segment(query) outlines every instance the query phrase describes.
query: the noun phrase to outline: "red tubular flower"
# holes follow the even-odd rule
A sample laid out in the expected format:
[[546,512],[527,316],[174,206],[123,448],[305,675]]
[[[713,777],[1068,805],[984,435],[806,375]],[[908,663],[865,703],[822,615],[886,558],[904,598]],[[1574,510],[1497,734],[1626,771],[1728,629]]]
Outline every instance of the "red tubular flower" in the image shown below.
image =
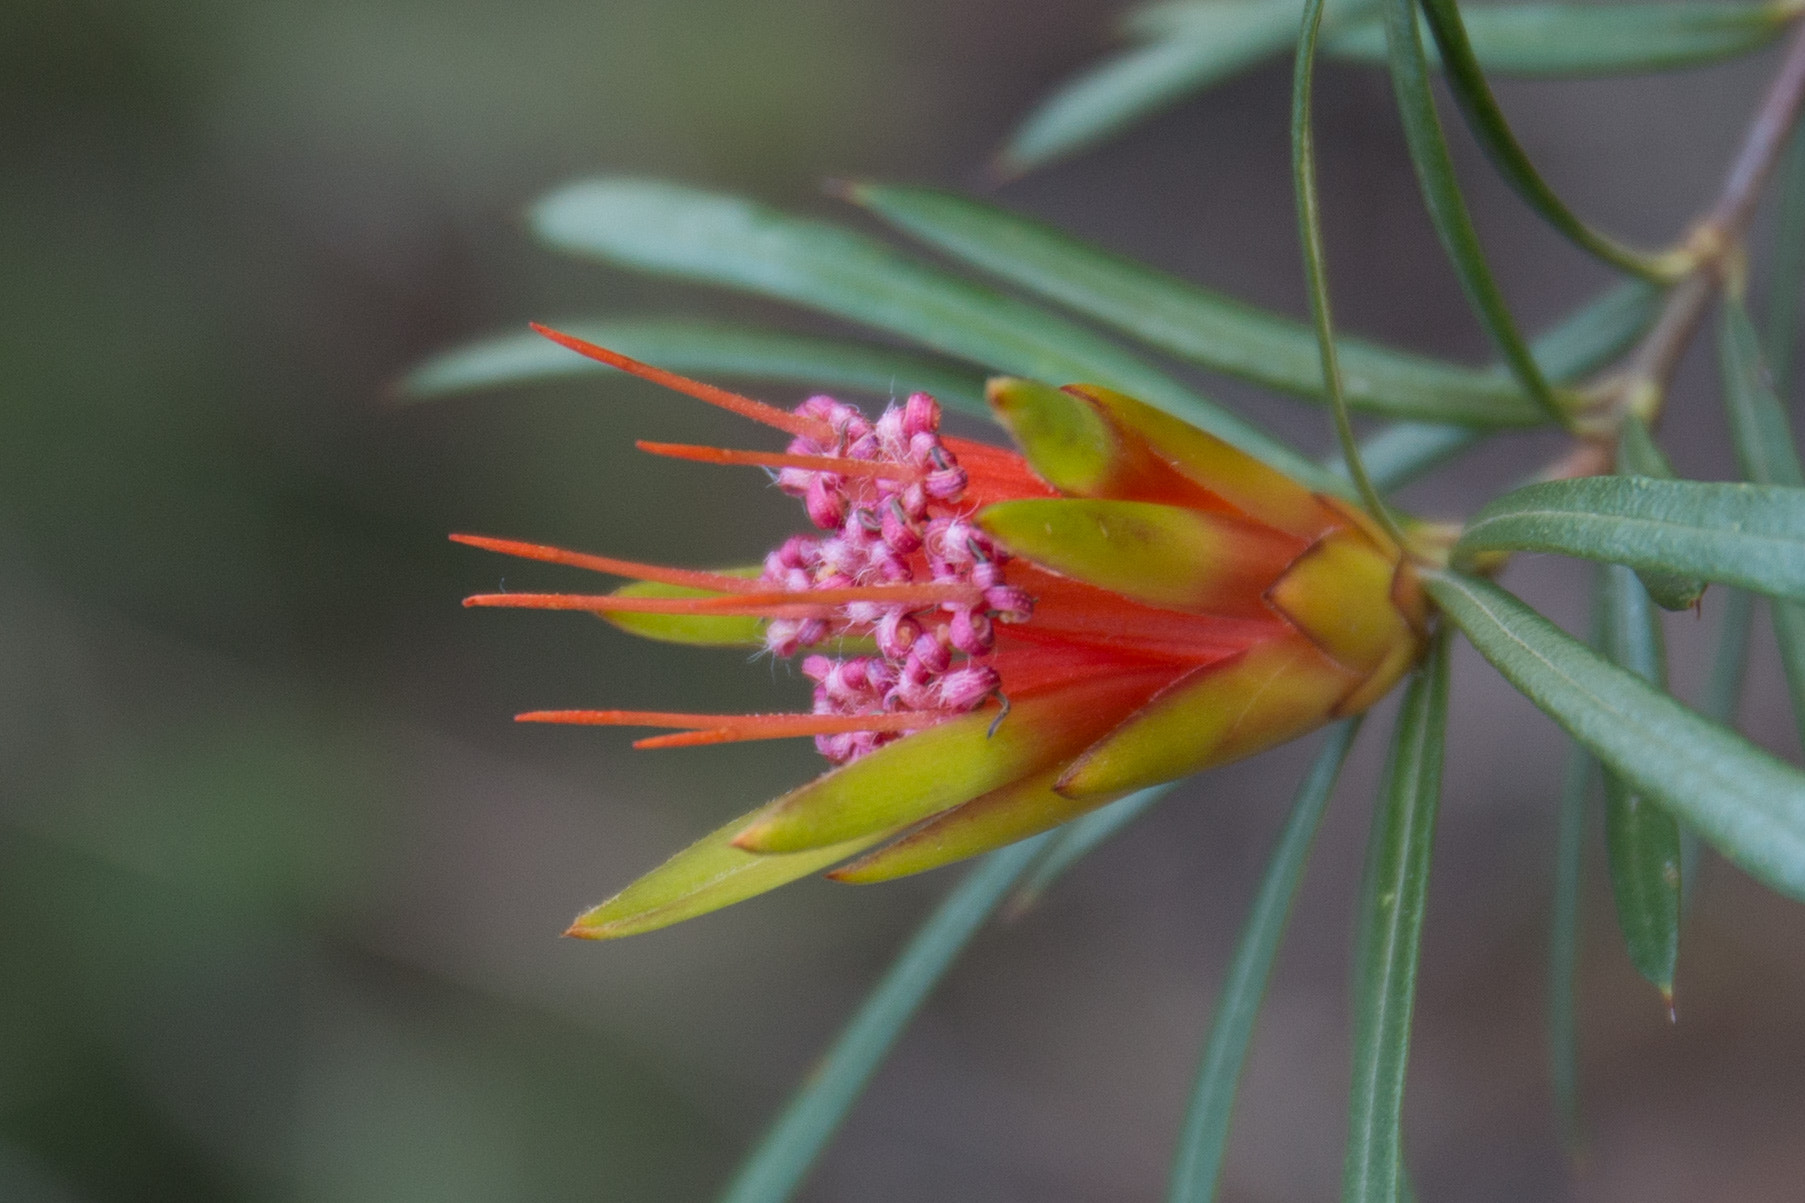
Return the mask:
[[1085,384],[1059,389],[1015,378],[992,381],[989,398],[1022,454],[940,434],[937,403],[917,393],[873,421],[831,398],[814,397],[790,412],[673,375],[553,331],[541,332],[578,352],[754,419],[792,436],[782,454],[640,443],[656,455],[772,469],[780,488],[801,499],[819,534],[789,538],[756,569],[715,573],[658,567],[509,541],[454,535],[472,546],[634,578],[638,583],[605,595],[503,594],[472,596],[465,604],[589,610],[654,639],[762,646],[800,663],[816,690],[811,714],[702,715],[613,710],[540,711],[521,720],[676,728],[635,746],[664,747],[810,735],[835,769],[718,830],[578,919],[570,934],[600,938],[650,930],[728,904],[853,857],[829,876],[864,883],[921,871],[1035,834],[1133,791],[1254,753],[1372,704],[1406,671],[1422,649],[1425,603],[1401,550],[1357,509],[1312,491],[1214,437],[1123,395]]

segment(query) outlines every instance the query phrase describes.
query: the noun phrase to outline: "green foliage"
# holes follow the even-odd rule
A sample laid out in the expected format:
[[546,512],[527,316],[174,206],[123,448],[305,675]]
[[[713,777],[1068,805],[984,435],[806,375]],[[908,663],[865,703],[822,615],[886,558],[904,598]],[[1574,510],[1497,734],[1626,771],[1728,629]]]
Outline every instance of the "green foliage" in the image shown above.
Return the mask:
[[1183,1124],[1168,1193],[1169,1203],[1208,1203],[1216,1196],[1241,1074],[1273,966],[1315,835],[1360,724],[1357,718],[1333,727],[1297,794],[1243,928],[1217,1000],[1197,1078]]
[[1554,228],[1576,245],[1614,267],[1658,280],[1666,275],[1661,265],[1592,229],[1565,205],[1541,176],[1514,135],[1488,84],[1456,0],[1422,0],[1423,13],[1434,38],[1447,82],[1474,135],[1503,178]]
[[1369,870],[1355,966],[1353,1066],[1342,1198],[1360,1203],[1397,1200],[1404,1183],[1400,1122],[1433,837],[1439,806],[1449,682],[1446,635],[1432,643],[1426,660],[1412,680],[1397,721],[1385,774],[1386,785],[1377,801],[1369,841]]
[[1389,537],[1401,546],[1405,541],[1365,467],[1351,421],[1333,324],[1317,180],[1313,122],[1313,86],[1316,50],[1324,15],[1324,0],[1307,0],[1294,70],[1291,130],[1292,169],[1301,247],[1319,360],[1320,376],[1330,405],[1344,473],[1353,481],[1370,516],[1383,527]]
[[[1190,94],[1219,83],[1292,46],[1297,30],[1297,7],[1283,0],[1184,0],[1147,6],[1130,15],[1129,30],[1145,43],[1112,59],[1059,90],[1022,125],[1003,155],[1003,166],[1015,172],[1041,166],[1109,137]],[[1474,59],[1487,72],[1534,77],[1585,77],[1693,67],[1760,48],[1782,33],[1791,15],[1785,6],[1772,3],[1528,3],[1475,4],[1464,11]],[[1378,65],[1386,63],[1385,35],[1374,4],[1348,0],[1329,9],[1323,47],[1331,55]]]
[[981,929],[1051,838],[1050,832],[991,853],[944,900],[905,947],[838,1038],[811,1072],[804,1088],[799,1091],[721,1196],[722,1203],[775,1203],[791,1197],[905,1027],[964,948]]
[[993,371],[1061,381],[1084,380],[1122,390],[1170,412],[1298,477],[1342,487],[1288,447],[1103,338],[1047,311],[899,254],[882,243],[828,223],[795,218],[745,200],[656,181],[627,178],[602,178],[566,186],[536,204],[531,219],[540,236],[557,248],[649,272],[761,293],[900,335]]
[[[1326,399],[1314,331],[1308,326],[1095,248],[1046,226],[982,203],[937,190],[860,184],[848,194],[903,231],[951,255],[1178,358],[1313,400]],[[1392,417],[1490,426],[1534,424],[1541,415],[1505,378],[1355,339],[1343,339],[1340,348],[1350,378],[1349,403],[1362,410]]]
[[1653,480],[1644,477],[1614,476],[1543,482],[1514,491],[1485,506],[1467,526],[1456,549],[1463,557],[1504,550],[1553,552],[1737,585],[1779,598],[1805,599],[1805,489],[1728,483]]
[[[1577,1140],[1577,970],[1586,821],[1594,767],[1603,766],[1608,867],[1620,925],[1634,967],[1671,1000],[1697,835],[1773,890],[1805,900],[1805,774],[1731,730],[1747,656],[1752,594],[1770,598],[1797,713],[1805,720],[1805,482],[1789,423],[1738,295],[1725,298],[1719,335],[1724,397],[1747,483],[1680,480],[1651,435],[1679,356],[1718,288],[1741,289],[1737,251],[1761,174],[1737,170],[1703,234],[1646,255],[1593,230],[1552,191],[1506,121],[1488,77],[1610,75],[1696,65],[1767,45],[1798,13],[1779,4],[1457,4],[1455,0],[1310,0],[1302,17],[1288,0],[1208,0],[1143,7],[1128,23],[1139,45],[1068,84],[1027,120],[1002,155],[1006,170],[1027,170],[1094,143],[1178,99],[1294,46],[1292,157],[1310,321],[1264,309],[1105,250],[998,205],[927,187],[855,182],[838,194],[952,263],[942,268],[850,228],[667,182],[608,177],[566,185],[534,207],[532,227],[552,247],[646,274],[771,297],[920,346],[924,351],[772,330],[618,318],[572,331],[674,369],[885,392],[922,387],[975,414],[989,372],[1029,377],[992,388],[1042,474],[1062,487],[1100,471],[1095,421],[1062,421],[1057,386],[1083,381],[1119,389],[1211,432],[1320,490],[1363,501],[1375,522],[1401,530],[1438,625],[1404,699],[1374,812],[1355,952],[1353,1067],[1343,1198],[1388,1201],[1408,1197],[1400,1119],[1442,763],[1454,629],[1574,739],[1558,815],[1548,1006],[1555,1097],[1569,1142]],[[1500,362],[1468,367],[1336,331],[1315,172],[1312,94],[1317,43],[1325,54],[1386,66],[1414,170],[1436,234]],[[790,876],[824,865],[992,784],[983,774],[1025,749],[1010,742],[1042,721],[1029,698],[1000,730],[975,714],[909,738],[943,755],[893,763],[880,751],[792,793],[832,804],[800,810],[782,799],[683,852],[623,918],[650,927],[739,897],[738,873]],[[788,1199],[929,990],[997,905],[1026,908],[1082,857],[1154,806],[1170,785],[1143,790],[985,860],[921,930],[734,1181],[731,1203]],[[1308,851],[1358,721],[1335,727],[1297,796],[1229,966],[1175,1161],[1170,1199],[1214,1198],[1241,1070]],[[1431,73],[1438,69],[1495,170],[1551,228],[1628,275],[1530,344],[1493,277],[1443,133]],[[1026,500],[989,511],[1043,562],[1108,575],[1117,591],[1166,607],[1192,600],[1199,533],[1160,529],[1124,552],[1123,515],[1142,502],[1059,503],[1070,530]],[[1384,496],[1504,431],[1553,423],[1566,429],[1568,455],[1446,533],[1406,521]],[[1322,465],[1194,389],[1143,351],[1327,406],[1342,454]],[[1601,564],[1594,651],[1486,577],[1521,551],[1575,556]],[[519,335],[430,360],[403,384],[420,397],[594,370]],[[1658,613],[1697,606],[1708,582],[1725,595],[1722,635],[1702,717],[1668,693]],[[1805,237],[1783,230],[1768,344],[1775,364],[1790,364]],[[1783,203],[1805,212],[1805,150],[1795,149]],[[1392,420],[1357,440],[1353,412]],[[1615,455],[1619,475],[1589,477]]]
[[1569,418],[1525,343],[1492,274],[1462,195],[1437,112],[1421,38],[1415,0],[1381,0],[1392,84],[1407,145],[1432,222],[1473,309],[1516,380],[1548,417],[1564,424]]
[[1454,573],[1438,573],[1427,576],[1425,585],[1444,613],[1504,676],[1635,789],[1669,808],[1747,872],[1788,896],[1805,899],[1805,774],[1697,714],[1632,673],[1608,663],[1496,585]]
[[1086,814],[1051,833],[1044,852],[1025,875],[1010,904],[1010,911],[1019,913],[1030,908],[1071,868],[1092,851],[1139,818],[1168,795],[1174,786],[1162,785],[1140,791]]

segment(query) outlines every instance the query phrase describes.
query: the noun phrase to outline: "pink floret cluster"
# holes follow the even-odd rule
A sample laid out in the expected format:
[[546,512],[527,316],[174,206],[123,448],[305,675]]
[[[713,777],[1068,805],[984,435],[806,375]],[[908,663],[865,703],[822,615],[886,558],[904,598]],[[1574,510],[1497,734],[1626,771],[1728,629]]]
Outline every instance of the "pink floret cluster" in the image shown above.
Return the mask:
[[[810,397],[795,412],[825,422],[835,433],[832,443],[805,436],[792,440],[790,454],[863,461],[908,469],[893,476],[850,475],[815,469],[785,468],[777,476],[778,487],[803,501],[811,521],[827,534],[792,537],[765,558],[762,581],[774,589],[800,593],[829,589],[920,584],[970,586],[972,601],[945,602],[935,608],[860,600],[840,605],[831,618],[771,619],[766,630],[767,648],[785,658],[831,638],[870,637],[877,654],[842,657],[806,655],[801,669],[815,684],[813,712],[832,716],[924,711],[954,715],[972,711],[998,692],[999,677],[987,661],[995,646],[995,622],[1026,620],[1032,600],[1003,581],[1007,556],[970,521],[970,507],[962,505],[968,477],[939,435],[940,407],[930,395],[917,392],[870,423],[858,409],[825,396]],[[845,763],[900,737],[898,732],[855,732],[816,736],[819,751],[834,763]]]

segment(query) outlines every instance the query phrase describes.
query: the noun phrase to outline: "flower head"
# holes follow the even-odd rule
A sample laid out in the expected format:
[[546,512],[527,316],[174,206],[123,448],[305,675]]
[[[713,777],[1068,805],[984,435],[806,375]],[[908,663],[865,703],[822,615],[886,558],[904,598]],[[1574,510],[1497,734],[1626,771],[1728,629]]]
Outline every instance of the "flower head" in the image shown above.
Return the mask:
[[799,662],[815,693],[810,714],[705,715],[616,710],[533,711],[521,720],[675,728],[635,746],[666,747],[809,735],[834,767],[819,778],[722,827],[579,919],[570,934],[602,938],[653,929],[742,899],[841,861],[832,878],[867,883],[925,870],[1043,831],[1133,791],[1260,751],[1372,704],[1407,670],[1422,648],[1425,605],[1401,550],[1355,508],[1310,490],[1220,440],[1129,397],[1087,384],[1058,389],[1018,378],[991,381],[990,404],[1020,445],[1020,454],[943,434],[936,401],[918,392],[872,421],[841,401],[814,396],[790,412],[682,378],[553,331],[541,331],[576,351],[742,414],[791,436],[783,453],[639,443],[655,454],[722,464],[758,464],[803,505],[816,533],[789,537],[755,569],[715,572],[667,568],[470,535],[453,537],[476,546],[635,579],[612,594],[499,594],[471,597],[466,604],[589,610],[654,639],[761,646]]

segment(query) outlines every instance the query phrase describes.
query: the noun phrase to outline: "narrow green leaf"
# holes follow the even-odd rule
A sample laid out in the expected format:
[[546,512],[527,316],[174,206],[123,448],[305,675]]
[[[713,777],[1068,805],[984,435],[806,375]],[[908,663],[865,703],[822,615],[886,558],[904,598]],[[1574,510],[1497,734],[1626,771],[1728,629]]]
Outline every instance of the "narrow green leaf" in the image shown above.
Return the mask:
[[1526,346],[1491,273],[1459,187],[1436,109],[1416,16],[1416,0],[1383,0],[1389,68],[1405,138],[1433,224],[1476,314],[1518,383],[1552,420],[1565,424],[1569,418]]
[[1558,810],[1554,885],[1552,890],[1549,951],[1548,1012],[1551,1075],[1562,1132],[1570,1151],[1579,1145],[1578,1067],[1576,1015],[1582,876],[1589,793],[1595,762],[1580,744],[1571,743]]
[[[861,183],[848,187],[848,195],[898,229],[954,257],[1176,357],[1309,399],[1327,399],[1313,326],[1259,308],[1109,252],[1046,225],[995,206],[931,188]],[[1542,421],[1542,413],[1501,370],[1467,368],[1343,335],[1336,340],[1349,404],[1356,409],[1398,417],[1484,425],[1524,425]],[[1549,375],[1563,380],[1611,359],[1652,319],[1656,290],[1645,286],[1613,289],[1538,340],[1534,353]]]
[[1419,0],[1438,49],[1445,79],[1473,134],[1497,170],[1533,210],[1573,244],[1613,267],[1656,281],[1674,276],[1672,267],[1591,228],[1566,205],[1539,173],[1512,131],[1476,57],[1457,0]]
[[[1362,441],[1360,445],[1360,455],[1375,486],[1384,492],[1398,489],[1421,477],[1484,439],[1483,432],[1470,427],[1410,422],[1399,422]],[[1339,469],[1343,461],[1337,453],[1327,466]]]
[[972,937],[978,932],[1042,849],[1050,833],[992,852],[953,890],[916,933],[723,1192],[720,1203],[781,1203],[795,1192],[911,1019]]
[[1795,125],[1779,173],[1780,185],[1774,247],[1771,258],[1764,346],[1777,394],[1785,404],[1792,400],[1794,355],[1798,337],[1801,291],[1805,289],[1805,124]]
[[1805,899],[1805,774],[1701,716],[1630,673],[1602,659],[1515,598],[1491,583],[1452,572],[1425,573],[1425,587],[1446,615],[1508,680],[1638,791],[1664,805],[1746,872],[1792,898]]
[[768,295],[893,333],[989,369],[1057,383],[1089,382],[1119,389],[1208,431],[1313,486],[1341,491],[1346,487],[1297,452],[1091,331],[1028,304],[904,256],[883,243],[831,224],[789,216],[742,199],[652,180],[604,176],[555,190],[535,205],[531,217],[538,235],[557,248],[605,260],[626,268]]
[[1243,927],[1216,1003],[1198,1075],[1182,1127],[1168,1194],[1169,1203],[1207,1203],[1215,1198],[1241,1073],[1278,950],[1317,829],[1361,722],[1357,717],[1333,727],[1298,792]]
[[[1740,300],[1729,296],[1723,301],[1719,345],[1724,394],[1733,438],[1745,477],[1762,485],[1805,486],[1798,450],[1784,409],[1776,396],[1763,361],[1754,328]],[[1795,602],[1774,601],[1770,610],[1801,740],[1805,740],[1805,607]]]
[[1010,902],[1008,911],[1019,914],[1034,906],[1061,877],[1087,855],[1148,811],[1176,787],[1176,782],[1142,790],[1088,813],[1056,830],[1043,854],[1025,876]]
[[[672,371],[701,376],[729,376],[896,395],[918,390],[929,392],[950,407],[984,416],[983,375],[953,362],[873,344],[682,319],[620,319],[550,323],[557,329]],[[431,357],[405,375],[397,390],[405,399],[423,399],[464,392],[613,371],[529,331],[482,339]]]
[[1356,967],[1359,990],[1354,1007],[1353,1071],[1342,1195],[1344,1203],[1390,1203],[1399,1198],[1403,1177],[1400,1122],[1431,852],[1439,801],[1448,693],[1448,650],[1445,630],[1434,637],[1427,658],[1412,680],[1399,714],[1391,748],[1386,790],[1377,801],[1370,840],[1377,844],[1369,909],[1362,917],[1362,963]]
[[1406,543],[1395,521],[1366,470],[1352,425],[1334,333],[1316,170],[1313,127],[1313,86],[1316,49],[1324,12],[1324,0],[1305,0],[1300,37],[1295,61],[1291,121],[1291,140],[1293,179],[1301,249],[1319,358],[1320,378],[1330,407],[1345,474],[1354,484],[1369,515],[1399,545]]
[[[1633,965],[1671,1003],[1679,941],[1682,883],[1679,827],[1671,814],[1633,789],[1614,772],[1605,773],[1607,853],[1617,916]],[[1661,689],[1665,681],[1665,659],[1658,620],[1645,590],[1631,569],[1610,564],[1601,577],[1601,603],[1605,652],[1614,663]]]
[[1726,582],[1780,598],[1805,599],[1805,489],[1720,482],[1666,481],[1631,475],[1539,482],[1508,493],[1479,510],[1455,547],[1458,557],[1496,550],[1552,552]]
[[1146,44],[1118,54],[1061,86],[1027,118],[1000,156],[1001,169],[1010,175],[1028,171],[1098,142],[1186,96],[1224,80],[1291,46],[1296,36],[1297,8],[1268,0],[1223,0],[1186,10],[1180,25]]
[[[1675,479],[1675,473],[1644,422],[1634,413],[1627,415],[1621,428],[1617,454],[1619,472],[1666,480]],[[1699,578],[1655,569],[1638,569],[1637,574],[1653,600],[1664,609],[1676,611],[1690,609],[1699,604],[1705,590],[1705,582]]]
[[[1461,6],[1476,62],[1488,73],[1527,77],[1587,77],[1691,68],[1760,49],[1783,32],[1795,11],[1789,4],[1762,1],[1754,3],[1487,3]],[[1371,23],[1351,24],[1325,43],[1324,52],[1377,64],[1387,60],[1382,32]]]

